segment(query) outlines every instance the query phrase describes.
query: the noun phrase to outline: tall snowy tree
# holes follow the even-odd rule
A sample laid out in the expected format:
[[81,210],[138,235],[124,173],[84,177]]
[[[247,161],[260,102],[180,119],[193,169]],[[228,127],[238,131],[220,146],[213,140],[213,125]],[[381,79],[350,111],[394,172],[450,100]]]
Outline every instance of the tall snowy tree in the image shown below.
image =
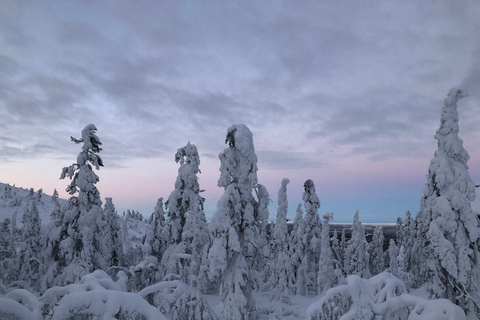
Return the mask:
[[438,145],[430,164],[424,193],[419,211],[416,218],[417,224],[417,239],[413,254],[419,259],[422,274],[426,276],[424,280],[429,283],[429,292],[434,297],[447,299],[460,306],[466,311],[476,310],[477,316],[480,316],[478,243],[480,238],[479,222],[471,207],[471,203],[475,198],[475,186],[470,177],[467,163],[469,159],[468,153],[463,146],[463,142],[458,136],[459,131],[457,105],[459,99],[468,96],[466,92],[453,87],[449,92],[443,106],[440,126],[435,135]]
[[304,256],[304,246],[302,240],[304,232],[304,226],[302,204],[298,204],[292,230],[290,234],[289,241],[289,255],[291,259],[291,265],[292,271],[291,275],[289,279],[289,284],[290,290],[292,294],[305,294],[305,287],[304,274],[301,268],[302,260]]
[[320,256],[320,234],[321,230],[318,210],[320,207],[320,202],[318,197],[315,192],[315,186],[312,180],[308,179],[304,184],[304,188],[303,199],[305,207],[304,229],[303,242],[305,249],[304,261],[303,264],[306,268],[304,269],[306,294],[316,295],[318,287],[317,282],[318,263]]
[[347,275],[358,275],[366,279],[370,277],[371,275],[369,268],[369,258],[366,239],[365,233],[365,229],[359,219],[359,213],[360,212],[356,211],[352,228],[352,232],[351,239],[347,242],[347,246],[345,252],[345,271]]
[[167,242],[166,236],[168,233],[164,231],[166,223],[165,218],[165,213],[163,209],[163,199],[161,196],[157,201],[154,211],[149,219],[149,222],[152,234],[148,243],[151,247],[151,255],[155,257],[160,261],[166,248]]
[[[73,283],[84,275],[98,269],[106,269],[110,260],[110,253],[102,231],[106,226],[106,220],[101,205],[100,193],[95,185],[100,179],[92,170],[92,166],[98,170],[104,163],[98,154],[101,150],[101,142],[95,133],[97,129],[94,124],[89,124],[82,131],[82,139],[70,138],[75,144],[83,143],[82,150],[77,158],[77,162],[68,167],[63,168],[60,179],[70,178],[71,182],[66,190],[72,196],[64,213],[63,228],[60,237],[58,266],[61,274],[55,277],[56,284]],[[78,192],[78,197],[74,195]]]
[[271,270],[272,270],[271,281],[272,286],[271,299],[289,303],[288,279],[291,273],[291,265],[290,258],[288,254],[288,233],[287,218],[286,218],[288,210],[287,186],[290,181],[288,178],[284,178],[281,183],[281,186],[278,192],[278,205],[275,225],[272,236],[272,252],[271,261],[272,265]]
[[266,276],[265,271],[270,254],[269,245],[267,238],[267,232],[266,227],[269,215],[268,205],[271,201],[269,194],[265,186],[258,184],[255,188],[258,202],[253,213],[253,221],[249,228],[245,229],[245,238],[249,240],[246,247],[247,251],[245,255],[247,262],[250,267],[251,277],[253,288],[258,290],[266,280]]
[[121,234],[121,228],[119,218],[114,205],[111,197],[105,198],[106,202],[104,208],[104,214],[106,221],[106,225],[102,231],[104,239],[105,239],[107,248],[109,252],[110,261],[107,262],[108,266],[119,266],[123,264],[123,246]]
[[257,318],[254,311],[255,305],[251,294],[252,286],[250,276],[250,268],[246,260],[247,245],[252,239],[246,238],[246,230],[251,228],[254,223],[255,212],[258,208],[258,204],[252,194],[257,183],[257,158],[254,147],[252,134],[246,125],[241,124],[231,126],[227,132],[226,142],[230,146],[218,155],[221,163],[220,169],[221,175],[218,181],[218,186],[224,187],[225,191],[218,203],[217,208],[212,218],[209,228],[213,240],[212,245],[209,249],[208,257],[210,262],[210,274],[212,278],[220,278],[220,297],[224,302],[223,319],[235,319],[240,320]]
[[175,189],[170,195],[166,204],[168,211],[168,216],[167,227],[170,237],[172,243],[181,243],[183,228],[186,221],[186,212],[203,210],[203,205],[204,199],[199,195],[200,191],[197,175],[200,171],[199,167],[200,161],[197,149],[195,145],[188,143],[186,146],[178,149],[175,155],[175,161],[180,164],[178,171],[178,175],[175,184]]
[[25,211],[22,218],[23,228],[23,241],[20,248],[18,256],[19,279],[24,281],[30,285],[37,293],[40,289],[41,279],[40,279],[43,267],[41,260],[41,235],[40,231],[41,227],[41,223],[35,197],[31,197],[28,201]]
[[317,283],[318,285],[318,295],[325,293],[329,289],[333,287],[336,283],[337,277],[335,271],[335,264],[331,247],[330,240],[330,228],[329,221],[333,219],[333,213],[328,213],[323,216],[323,224],[321,232],[321,250],[319,262],[319,267]]
[[372,276],[379,274],[385,270],[385,258],[383,248],[384,239],[383,228],[382,226],[375,226],[374,233],[369,247],[370,269]]
[[389,243],[388,252],[388,256],[389,262],[388,271],[397,277],[399,276],[398,261],[398,248],[394,240],[390,239]]
[[[185,146],[178,149],[175,155],[175,160],[180,166],[175,184],[175,189],[171,194],[167,202],[168,214],[169,218],[164,229],[164,236],[170,243],[162,258],[162,265],[164,270],[168,273],[183,274],[182,280],[196,285],[196,280],[199,274],[201,264],[203,246],[208,242],[208,232],[206,226],[206,221],[203,209],[203,204],[205,199],[200,196],[200,188],[197,175],[200,171],[199,167],[200,163],[199,155],[196,146],[189,143]],[[182,254],[189,254],[189,259]]]

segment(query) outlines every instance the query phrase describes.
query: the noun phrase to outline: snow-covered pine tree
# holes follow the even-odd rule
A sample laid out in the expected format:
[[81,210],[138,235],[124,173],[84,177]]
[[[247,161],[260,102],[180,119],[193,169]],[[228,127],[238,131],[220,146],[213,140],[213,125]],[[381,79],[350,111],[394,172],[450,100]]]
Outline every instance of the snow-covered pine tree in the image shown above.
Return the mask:
[[272,272],[270,282],[272,286],[271,296],[271,300],[281,301],[285,303],[289,303],[289,295],[288,284],[291,273],[291,265],[290,258],[288,254],[288,233],[287,218],[286,218],[288,211],[287,186],[290,181],[288,178],[284,178],[281,183],[281,186],[278,192],[278,205],[275,225],[272,236],[272,248],[271,253],[272,255],[270,261],[272,264],[270,268]]
[[372,276],[379,274],[385,270],[385,258],[383,248],[384,239],[383,228],[382,226],[375,226],[374,233],[369,248],[370,256],[369,254],[370,262],[370,269]]
[[318,289],[318,294],[320,295],[324,293],[329,289],[336,285],[337,277],[335,270],[335,263],[331,247],[330,240],[330,229],[329,220],[333,220],[333,213],[326,213],[323,217],[323,223],[321,233],[321,247],[319,263],[319,268],[317,281]]
[[412,267],[415,268],[412,264],[413,259],[412,258],[412,251],[415,240],[416,233],[415,230],[415,222],[411,215],[411,211],[406,211],[406,214],[403,231],[403,241],[399,243],[398,263],[399,267],[399,277],[405,282],[407,286],[411,287],[416,285],[414,281]]
[[[61,233],[59,246],[60,254],[60,260],[58,264],[61,274],[56,277],[55,283],[60,285],[77,281],[84,275],[98,269],[107,269],[111,257],[101,230],[107,225],[101,205],[100,193],[95,185],[100,179],[92,170],[92,166],[98,170],[104,163],[98,154],[101,150],[101,142],[95,133],[97,129],[94,124],[89,124],[82,131],[82,136],[80,140],[70,137],[75,144],[83,143],[82,150],[77,158],[77,162],[68,167],[63,168],[60,179],[70,178],[71,182],[66,190],[72,196],[64,213],[64,226]],[[78,196],[73,195],[78,192]]]
[[10,185],[8,184],[7,184],[4,189],[4,191],[3,198],[6,199],[11,199],[12,197],[12,189]]
[[217,208],[212,218],[209,228],[213,240],[208,255],[210,266],[210,274],[212,278],[218,278],[220,282],[220,296],[224,303],[223,318],[227,320],[234,319],[238,320],[255,319],[255,304],[252,298],[251,291],[250,267],[247,263],[245,255],[247,251],[247,245],[252,239],[246,238],[245,230],[251,228],[255,222],[254,217],[257,204],[252,193],[257,183],[257,158],[254,147],[252,134],[246,125],[240,124],[231,126],[227,132],[226,142],[230,146],[219,154],[221,175],[218,181],[218,186],[224,187],[225,191],[218,203]]
[[440,126],[435,135],[438,145],[430,164],[425,188],[419,211],[416,218],[417,226],[417,239],[414,249],[414,256],[420,259],[420,272],[417,276],[424,274],[426,278],[420,279],[429,283],[429,291],[432,297],[445,298],[460,306],[467,312],[474,310],[480,317],[479,298],[479,271],[478,244],[480,237],[479,222],[471,207],[471,203],[475,198],[475,186],[470,177],[467,164],[469,157],[468,153],[463,146],[463,142],[458,136],[459,131],[457,105],[458,100],[469,95],[464,90],[454,88],[449,91],[443,107]]
[[150,239],[149,245],[151,246],[151,255],[155,257],[160,261],[166,248],[167,240],[164,236],[168,233],[164,231],[166,223],[165,217],[165,213],[163,209],[163,199],[161,196],[157,201],[154,211],[149,219],[149,222],[151,230],[147,232],[152,232]]
[[[208,242],[208,232],[206,228],[206,221],[203,209],[204,198],[199,195],[201,191],[199,186],[197,174],[201,172],[199,168],[200,162],[199,155],[196,146],[188,142],[186,146],[178,149],[175,155],[175,161],[180,164],[174,190],[171,194],[166,204],[168,209],[168,219],[166,223],[164,236],[170,242],[161,261],[163,269],[168,273],[183,274],[182,281],[189,283],[196,283],[201,263],[203,246]],[[188,230],[184,230],[187,226]]]
[[57,188],[55,188],[51,198],[51,201],[54,202],[58,200],[59,195],[57,190],[55,189]]
[[397,218],[396,227],[396,244],[397,242],[400,246],[404,241],[405,233],[405,226],[404,222],[401,217],[399,217]]
[[16,271],[15,260],[16,260],[15,247],[11,244],[14,242],[14,238],[12,236],[12,220],[9,218],[5,218],[0,224],[0,279],[4,282],[2,283],[6,285],[13,281],[17,279],[18,273]]
[[336,283],[338,284],[342,284],[345,278],[343,267],[344,255],[345,254],[343,246],[341,246],[340,242],[338,239],[338,234],[337,229],[334,229],[334,231],[332,239],[332,243],[331,247],[333,255],[335,272],[336,278]]
[[111,197],[105,197],[106,202],[104,208],[104,214],[106,221],[106,225],[102,231],[105,240],[110,254],[110,261],[106,262],[108,266],[119,266],[123,265],[123,245],[121,236],[121,228],[118,215],[116,211]]
[[267,275],[265,271],[270,254],[269,244],[267,240],[267,234],[266,227],[269,215],[268,206],[271,201],[269,194],[265,186],[258,184],[255,188],[258,201],[253,212],[253,221],[249,228],[245,229],[245,238],[249,240],[246,247],[247,251],[245,255],[248,265],[251,267],[250,272],[251,272],[252,288],[258,290],[267,279]]
[[394,240],[390,239],[389,243],[388,254],[389,262],[388,271],[395,276],[398,277],[399,273],[398,266],[398,248]]
[[345,252],[345,271],[347,275],[358,275],[365,279],[369,278],[371,275],[369,268],[369,258],[365,233],[365,230],[361,223],[359,219],[359,213],[360,212],[356,211],[353,224],[352,229],[351,239],[347,242],[347,246]]
[[59,246],[61,239],[61,235],[63,228],[63,216],[64,212],[61,208],[58,198],[51,197],[54,207],[50,215],[50,222],[42,229],[42,253],[43,263],[46,269],[46,272],[42,278],[42,292],[53,286],[54,286],[54,281],[59,272],[59,261],[61,261]]
[[302,241],[305,248],[305,252],[303,265],[307,268],[304,269],[305,277],[305,292],[309,295],[316,295],[318,287],[317,284],[318,262],[320,257],[320,236],[321,230],[318,210],[320,207],[320,202],[318,197],[315,192],[315,186],[312,180],[308,179],[304,184],[304,189],[303,198],[305,209],[304,228],[305,228]]
[[178,171],[178,175],[175,184],[175,189],[170,195],[167,202],[165,204],[168,210],[168,216],[167,227],[170,237],[170,243],[181,243],[183,229],[186,219],[186,212],[203,210],[203,205],[204,199],[199,195],[200,191],[197,174],[200,173],[199,165],[200,163],[197,147],[189,142],[186,146],[178,149],[175,155],[175,161],[180,164]]
[[23,240],[19,251],[18,258],[19,280],[21,280],[28,284],[32,289],[38,292],[40,288],[43,265],[41,261],[41,232],[40,234],[41,227],[41,223],[36,203],[36,197],[32,196],[28,201],[22,218],[23,228],[22,235],[23,233]]
[[304,246],[302,240],[304,232],[304,226],[302,204],[298,204],[292,230],[289,237],[289,254],[291,261],[291,266],[292,270],[291,274],[289,278],[289,286],[291,294],[305,294],[305,290],[304,275],[301,269],[302,258],[304,257]]

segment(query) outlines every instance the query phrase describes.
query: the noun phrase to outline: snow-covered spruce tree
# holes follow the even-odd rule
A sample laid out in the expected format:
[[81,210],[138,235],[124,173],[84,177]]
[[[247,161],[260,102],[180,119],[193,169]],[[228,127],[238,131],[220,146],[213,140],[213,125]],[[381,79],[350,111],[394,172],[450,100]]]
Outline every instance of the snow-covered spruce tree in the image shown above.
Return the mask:
[[302,240],[304,232],[304,226],[302,204],[298,204],[292,230],[290,234],[289,241],[289,255],[291,260],[291,264],[292,272],[289,278],[289,286],[291,294],[305,294],[305,288],[304,275],[301,270],[301,266],[302,260],[304,256],[304,246]]
[[41,223],[36,203],[36,197],[33,197],[28,200],[22,220],[23,226],[23,240],[19,250],[17,266],[18,264],[19,274],[19,280],[22,280],[28,284],[34,291],[40,291],[41,277],[43,266],[41,262],[41,245],[40,241],[41,237]]
[[119,266],[123,265],[123,245],[121,235],[121,228],[118,215],[116,211],[111,197],[105,197],[106,202],[104,208],[104,214],[106,221],[106,227],[102,230],[104,238],[107,244],[107,248],[110,253],[110,261],[108,261],[108,266]]
[[[161,262],[164,271],[168,274],[172,273],[182,275],[182,280],[188,283],[192,280],[195,284],[198,276],[200,267],[203,247],[206,243],[208,239],[208,233],[206,227],[206,221],[203,209],[203,204],[205,199],[200,196],[200,188],[197,175],[200,171],[199,167],[200,163],[199,155],[196,146],[189,143],[185,146],[178,149],[175,155],[175,161],[180,164],[177,179],[175,183],[175,189],[171,194],[166,204],[168,209],[168,220],[166,224],[164,236],[170,243],[163,256]],[[186,226],[189,230],[184,230]]]
[[438,145],[430,164],[425,188],[419,211],[416,218],[417,228],[417,240],[414,247],[414,256],[419,257],[420,272],[417,276],[422,274],[426,277],[422,279],[429,284],[429,292],[432,297],[445,298],[460,306],[468,312],[474,310],[480,317],[478,244],[480,237],[479,222],[471,207],[471,203],[475,198],[475,186],[469,175],[467,162],[469,158],[468,152],[463,148],[463,142],[458,136],[459,131],[457,105],[458,100],[469,95],[464,91],[453,87],[449,92],[443,107],[440,126],[435,135]]
[[385,270],[385,257],[383,249],[384,237],[383,230],[383,226],[375,226],[374,233],[369,247],[370,269],[372,276],[379,274]]
[[336,283],[339,284],[343,283],[344,279],[345,279],[343,267],[344,255],[344,250],[343,246],[341,246],[339,239],[338,241],[338,236],[337,229],[334,229],[334,231],[332,239],[331,249],[333,254],[335,273],[336,279]]
[[42,229],[42,253],[43,263],[47,269],[42,279],[42,286],[41,290],[42,292],[53,286],[54,286],[54,281],[59,272],[59,262],[61,259],[59,250],[62,231],[64,229],[63,222],[64,209],[63,211],[57,198],[52,197],[52,201],[55,206],[50,214],[50,222]]
[[388,256],[389,262],[388,271],[395,276],[398,277],[399,273],[398,266],[398,248],[394,240],[390,238],[388,252]]
[[407,286],[411,287],[416,285],[413,276],[413,272],[416,267],[412,265],[412,261],[415,261],[412,257],[412,251],[415,240],[416,235],[415,228],[415,222],[411,215],[410,211],[406,211],[406,214],[403,231],[403,238],[402,242],[399,242],[399,252],[398,256],[399,274],[400,279],[404,281]]
[[54,202],[58,200],[58,195],[59,197],[58,191],[55,189],[57,188],[55,188],[53,193],[51,197],[51,201]]
[[269,244],[267,240],[267,234],[266,227],[269,215],[268,206],[271,201],[268,191],[262,184],[258,184],[255,188],[258,201],[254,211],[253,221],[249,228],[245,229],[245,238],[250,240],[246,244],[247,251],[245,255],[248,264],[251,268],[250,271],[250,275],[252,282],[252,288],[257,290],[260,289],[267,280],[267,272],[265,271],[270,254]]
[[396,244],[397,242],[400,246],[404,241],[405,226],[404,222],[401,217],[399,217],[397,218],[396,227]]
[[153,234],[149,237],[150,241],[148,243],[151,247],[151,255],[155,257],[160,261],[166,248],[167,243],[167,239],[165,238],[166,232],[164,232],[165,227],[166,223],[165,217],[165,213],[163,209],[163,199],[161,196],[157,201],[154,211],[148,221],[150,225],[151,230],[148,230]]
[[187,211],[197,211],[202,210],[204,200],[199,194],[200,190],[197,175],[200,171],[199,166],[200,162],[198,152],[195,145],[188,143],[186,146],[178,149],[175,155],[175,161],[181,165],[178,171],[178,175],[175,184],[175,189],[170,195],[167,202],[165,204],[168,210],[168,216],[167,227],[170,237],[171,243],[181,243],[183,228],[185,224]]
[[359,219],[359,213],[360,212],[356,211],[352,228],[352,232],[351,239],[347,242],[347,246],[345,250],[345,271],[347,275],[358,275],[365,279],[369,278],[371,275],[369,268],[369,258],[365,233],[365,230],[361,223]]
[[323,217],[323,224],[321,232],[321,249],[319,263],[319,268],[317,281],[318,289],[318,294],[320,295],[324,293],[329,289],[336,285],[337,276],[335,270],[335,262],[334,260],[330,242],[330,229],[329,220],[333,220],[333,213],[326,213]]
[[305,248],[305,252],[303,265],[307,268],[303,269],[305,276],[305,292],[309,295],[316,295],[318,287],[317,284],[318,262],[320,257],[320,234],[321,230],[318,210],[320,207],[320,202],[318,197],[315,192],[315,186],[312,180],[308,179],[304,184],[304,189],[303,198],[305,209],[304,227],[303,244]]
[[182,241],[184,243],[185,253],[190,255],[190,260],[187,272],[188,275],[185,282],[194,287],[198,288],[202,291],[207,289],[203,287],[204,283],[203,281],[199,281],[200,269],[203,264],[204,254],[204,250],[209,241],[209,236],[208,227],[203,209],[202,211],[188,211],[185,225],[183,230]]
[[288,211],[287,186],[290,181],[288,178],[284,178],[281,183],[281,186],[278,192],[278,204],[277,213],[274,230],[273,229],[272,240],[271,258],[270,260],[272,273],[270,282],[272,286],[271,297],[270,295],[271,300],[278,300],[286,303],[290,302],[289,299],[288,280],[291,274],[291,262],[288,253],[288,229],[286,216]]
[[[77,158],[77,162],[68,167],[63,168],[60,179],[68,178],[72,180],[66,190],[72,196],[64,213],[63,229],[60,236],[59,255],[58,267],[61,274],[55,277],[55,283],[60,285],[77,281],[84,275],[98,269],[106,269],[111,258],[106,239],[104,239],[102,231],[106,226],[106,220],[101,205],[100,194],[95,185],[99,180],[98,176],[92,171],[92,166],[98,170],[104,163],[98,154],[101,150],[101,142],[95,133],[97,129],[94,124],[89,124],[82,131],[82,136],[80,140],[70,137],[75,144],[83,143],[82,150]],[[73,195],[78,192],[78,197]]]
[[0,278],[3,284],[8,284],[13,281],[17,280],[18,274],[17,268],[15,264],[16,258],[15,246],[11,244],[14,243],[14,239],[12,236],[12,229],[13,227],[12,220],[6,217],[0,224]]
[[226,142],[230,146],[219,154],[221,175],[218,181],[218,186],[224,187],[225,191],[218,203],[217,208],[213,216],[209,227],[212,239],[212,245],[209,249],[208,256],[210,264],[210,278],[218,278],[220,282],[220,296],[224,303],[223,319],[242,320],[256,318],[254,302],[251,293],[250,265],[246,261],[247,244],[253,239],[246,238],[246,230],[252,228],[257,204],[252,194],[257,182],[257,157],[255,153],[252,133],[244,124],[230,126],[227,132]]

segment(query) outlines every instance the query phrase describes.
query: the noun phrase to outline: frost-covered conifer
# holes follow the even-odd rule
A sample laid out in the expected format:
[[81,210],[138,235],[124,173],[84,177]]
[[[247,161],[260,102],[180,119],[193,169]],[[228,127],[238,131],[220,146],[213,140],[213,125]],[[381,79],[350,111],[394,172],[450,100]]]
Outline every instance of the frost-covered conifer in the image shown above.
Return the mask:
[[402,244],[404,242],[405,232],[405,226],[404,222],[401,217],[399,217],[397,218],[396,227],[396,241],[398,244]]
[[54,202],[58,200],[58,196],[59,196],[58,192],[55,188],[51,198],[51,201]]
[[318,285],[318,295],[325,293],[329,289],[336,285],[337,277],[335,270],[335,263],[334,258],[331,247],[330,240],[330,229],[329,220],[333,219],[333,213],[328,213],[323,216],[323,224],[321,232],[321,250],[319,262],[319,267],[317,283]]
[[3,198],[6,199],[11,199],[12,197],[12,189],[10,185],[8,184],[7,184],[4,189],[4,191]]
[[288,209],[287,190],[287,186],[290,181],[288,178],[284,178],[281,183],[281,186],[278,192],[278,205],[275,225],[272,236],[272,245],[271,268],[272,272],[270,281],[272,286],[271,299],[289,303],[288,278],[291,276],[291,265],[290,258],[288,254],[288,238],[287,215]]
[[333,234],[331,247],[333,256],[335,272],[336,279],[336,283],[339,284],[343,283],[345,277],[344,274],[343,266],[344,256],[344,249],[341,245],[339,240],[338,239],[338,234],[337,229],[335,229]]
[[374,230],[372,241],[369,246],[370,252],[370,270],[372,275],[377,275],[385,270],[385,258],[383,248],[384,237],[383,230],[383,226],[376,226]]
[[302,239],[305,249],[304,264],[307,269],[304,269],[305,277],[306,294],[316,295],[318,287],[317,284],[318,262],[320,257],[320,223],[318,210],[320,207],[320,202],[318,197],[315,192],[315,186],[312,180],[308,179],[304,185],[303,199],[305,207],[305,212],[304,225],[305,231]]
[[252,228],[258,204],[253,197],[252,193],[257,183],[257,157],[254,149],[252,133],[244,124],[231,126],[227,132],[226,142],[230,146],[219,154],[221,175],[218,181],[218,186],[224,187],[225,191],[218,203],[217,208],[212,218],[209,228],[213,242],[208,254],[210,265],[210,274],[212,278],[218,278],[220,282],[220,296],[224,303],[223,319],[255,319],[254,304],[251,293],[252,287],[250,276],[250,267],[247,263],[245,255],[247,251],[247,244],[253,239],[247,238],[246,230]]
[[269,215],[268,206],[271,201],[268,191],[262,184],[258,184],[255,188],[258,201],[254,211],[253,222],[250,227],[245,230],[245,238],[250,240],[247,243],[247,251],[246,255],[247,261],[251,268],[251,276],[253,288],[258,290],[266,280],[267,275],[265,271],[270,253],[269,244],[267,240],[267,234],[266,227]]
[[123,264],[123,245],[121,236],[121,228],[118,215],[116,211],[111,197],[105,198],[106,202],[104,208],[104,214],[106,221],[106,225],[102,231],[104,233],[103,236],[106,242],[107,249],[109,250],[110,261],[108,261],[108,266],[119,266]]
[[160,261],[166,248],[167,242],[168,242],[165,236],[168,233],[164,231],[166,223],[165,218],[165,213],[163,209],[163,199],[161,196],[157,201],[157,203],[151,216],[149,222],[152,234],[150,238],[151,241],[148,243],[151,247],[151,255],[155,257]]
[[168,213],[169,218],[164,229],[163,237],[170,243],[162,258],[162,265],[167,274],[174,273],[181,275],[183,281],[196,286],[202,259],[203,248],[209,239],[206,223],[205,215],[203,211],[203,204],[205,199],[200,196],[200,188],[197,175],[200,171],[199,167],[200,163],[199,155],[196,146],[189,143],[185,146],[178,149],[175,155],[175,161],[180,164],[174,190],[167,201]]
[[61,270],[59,270],[59,261],[61,261],[59,247],[61,239],[61,235],[63,228],[63,217],[64,211],[62,210],[57,198],[51,198],[54,204],[54,208],[50,214],[50,221],[42,231],[42,242],[43,262],[46,268],[46,272],[43,276],[42,281],[42,292],[54,285],[54,281]]
[[466,310],[476,310],[477,316],[480,316],[479,281],[478,242],[480,238],[480,231],[478,219],[472,210],[471,203],[475,198],[475,186],[469,175],[467,162],[469,158],[468,152],[463,148],[463,142],[458,136],[459,131],[457,105],[458,100],[467,96],[467,92],[453,87],[449,92],[443,107],[440,126],[435,135],[438,145],[429,167],[429,172],[420,208],[416,218],[417,224],[417,238],[413,255],[419,259],[420,271],[417,276],[425,276],[422,280],[429,283],[429,291],[432,296],[440,298],[446,298]]
[[15,252],[15,247],[11,244],[14,243],[14,239],[12,236],[12,220],[6,217],[0,224],[0,278],[3,282],[3,284],[7,284],[13,281],[17,278],[16,266],[14,262],[16,257]]
[[170,195],[166,204],[168,211],[168,217],[167,226],[171,243],[180,243],[182,234],[186,219],[186,212],[203,210],[203,205],[204,199],[199,195],[200,189],[196,174],[200,172],[199,166],[200,162],[198,152],[195,145],[189,143],[184,147],[178,149],[175,155],[175,161],[180,164],[178,171],[178,175],[175,184],[175,189]]
[[[77,158],[77,162],[62,169],[61,179],[70,178],[71,182],[67,188],[67,192],[72,195],[64,214],[64,227],[61,232],[59,248],[60,252],[60,260],[58,265],[62,273],[56,279],[57,284],[71,283],[79,279],[84,275],[96,269],[107,269],[110,258],[110,253],[102,231],[106,226],[106,220],[101,205],[100,193],[95,185],[99,180],[98,176],[92,171],[92,166],[98,170],[104,163],[98,154],[101,150],[101,142],[95,133],[97,129],[93,124],[89,124],[82,131],[82,136],[80,140],[70,137],[74,143],[83,143],[82,150]],[[78,192],[78,196],[73,195]]]
[[347,246],[345,252],[345,271],[347,275],[358,275],[366,279],[370,277],[371,275],[369,268],[369,258],[365,233],[365,230],[361,223],[359,219],[359,213],[358,210],[355,214],[352,228],[352,232],[351,239],[347,242]]
[[19,279],[24,281],[30,285],[33,290],[40,291],[40,277],[42,273],[43,266],[41,262],[41,245],[40,241],[41,237],[40,231],[41,227],[41,223],[38,210],[36,204],[36,199],[32,197],[28,202],[22,219],[23,227],[23,241],[19,251],[18,257]]
[[[303,272],[299,271],[301,267],[302,260],[304,256],[304,246],[302,240],[304,232],[304,224],[303,217],[302,204],[298,204],[292,230],[290,234],[289,241],[289,255],[291,260],[291,264],[292,272],[289,278],[289,284],[290,290],[292,294],[305,294],[304,291],[305,286],[304,281]],[[299,288],[302,288],[299,293],[298,290]]]
[[392,274],[398,277],[399,273],[398,266],[398,248],[394,240],[390,238],[388,251],[389,263],[388,271]]

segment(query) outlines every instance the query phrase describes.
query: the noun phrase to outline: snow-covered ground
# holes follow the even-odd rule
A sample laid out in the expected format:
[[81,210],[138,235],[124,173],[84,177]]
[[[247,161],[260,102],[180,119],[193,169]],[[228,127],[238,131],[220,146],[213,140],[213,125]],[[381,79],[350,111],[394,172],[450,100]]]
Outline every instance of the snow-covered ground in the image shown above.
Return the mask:
[[[0,182],[0,220],[3,220],[7,218],[11,219],[16,212],[18,223],[21,223],[21,219],[26,206],[30,188],[17,187],[11,186],[11,197],[5,197],[5,189],[8,185]],[[43,225],[47,224],[50,220],[50,215],[54,207],[51,196],[42,192],[42,196],[37,203],[37,208],[39,212],[39,215]],[[67,200],[59,198],[60,204],[66,203]],[[38,194],[38,189],[33,191]]]

